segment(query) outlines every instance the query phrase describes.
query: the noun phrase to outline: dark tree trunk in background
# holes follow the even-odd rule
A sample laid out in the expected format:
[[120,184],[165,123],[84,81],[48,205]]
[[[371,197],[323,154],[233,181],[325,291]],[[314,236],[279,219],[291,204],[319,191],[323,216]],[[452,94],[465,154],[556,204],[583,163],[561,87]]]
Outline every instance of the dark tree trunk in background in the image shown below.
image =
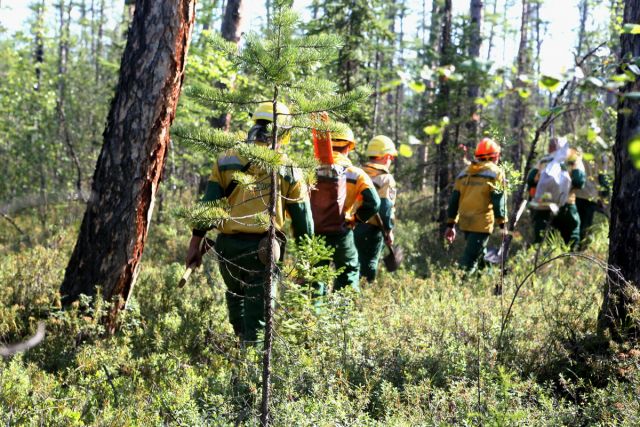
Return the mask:
[[155,196],[160,182],[169,144],[169,128],[173,120],[182,84],[186,56],[195,16],[195,0],[138,0],[121,63],[118,86],[108,116],[103,145],[94,174],[91,194],[73,253],[66,270],[65,277],[60,289],[65,305],[76,300],[80,294],[95,295],[97,286],[101,286],[104,298],[115,302],[109,317],[109,329],[113,330],[117,313],[126,303],[137,276],[152,213]]
[[59,4],[60,34],[58,64],[57,86],[58,92],[56,103],[56,108],[58,119],[58,135],[62,139],[75,168],[76,172],[76,189],[78,193],[78,197],[82,197],[82,172],[79,159],[74,144],[72,140],[70,128],[66,114],[66,91],[67,69],[69,50],[69,45],[71,36],[70,29],[70,21],[73,4],[70,0],[67,6],[63,0],[61,0]]
[[41,86],[42,78],[42,67],[44,63],[44,24],[45,0],[43,0],[37,7],[37,12],[35,42],[34,60],[35,64],[36,83],[35,90],[39,91]]
[[[443,134],[443,138],[437,149],[437,160],[436,177],[438,192],[438,220],[443,230],[446,226],[446,212],[448,200],[451,192],[450,183],[451,168],[450,141],[450,133],[448,125]],[[443,9],[442,22],[441,47],[440,52],[441,57],[440,64],[443,66],[451,64],[452,56],[451,34],[452,32],[452,0],[445,0]],[[439,118],[450,114],[450,85],[446,79],[441,79],[440,84],[440,90],[436,101],[440,110]]]
[[487,55],[486,59],[488,62],[491,58],[492,53],[495,34],[495,29],[496,25],[495,22],[497,11],[498,0],[494,0],[492,16],[490,33],[488,39]]
[[[241,30],[244,17],[243,2],[242,0],[228,0],[226,6],[223,20],[221,26],[221,32],[222,36],[225,40],[234,42],[238,44],[241,37]],[[210,122],[213,127],[222,129],[229,130],[231,122],[231,115],[229,112],[225,112],[218,117],[211,118]],[[221,82],[217,82],[216,87],[223,89],[227,89],[227,86]]]
[[[511,153],[511,158],[514,164],[515,170],[520,170],[524,151],[525,134],[524,130],[527,113],[527,102],[516,92],[514,95],[515,99],[513,115],[512,116],[511,127],[513,134],[513,140],[514,144]],[[520,41],[517,58],[517,62],[516,66],[518,75],[526,75],[529,71],[529,57],[528,38],[529,32],[528,30],[531,7],[530,0],[522,0],[522,13],[520,33]],[[526,85],[518,79],[516,86],[525,89]]]
[[[442,6],[439,0],[432,0],[432,4],[429,35],[429,46],[440,54],[441,50],[441,41],[442,31],[441,27],[442,19]],[[427,114],[427,108],[434,102],[435,85],[432,79],[427,82],[430,90],[426,91],[422,101],[426,101],[424,105],[425,117]],[[437,168],[434,173],[433,188],[433,212],[438,212],[438,187]],[[426,166],[429,156],[428,151],[425,146],[425,150],[421,153],[420,158]],[[429,65],[432,67],[437,64],[435,51]],[[425,165],[424,174],[426,179],[428,169]],[[436,146],[436,160],[438,155]],[[436,161],[436,169],[438,165]]]
[[[640,134],[640,104],[636,99],[622,98],[618,105],[618,118],[616,139],[614,149],[615,176],[611,206],[609,261],[610,267],[619,271],[626,281],[630,282],[630,288],[615,272],[609,272],[604,294],[603,306],[600,315],[600,326],[609,328],[614,338],[636,340],[640,337],[640,327],[637,316],[640,300],[637,295],[640,282],[640,170],[634,168],[628,148],[629,141]],[[640,56],[640,35],[622,34],[621,39],[621,58],[634,58]],[[640,23],[640,0],[625,0],[624,23]],[[623,88],[625,92],[640,92],[640,81],[636,81]],[[633,296],[632,290],[637,294]]]
[[[34,131],[31,137],[32,146],[38,151],[39,162],[37,162],[39,187],[40,202],[38,205],[38,214],[41,225],[45,228],[47,223],[47,206],[48,202],[47,197],[47,173],[45,168],[47,153],[47,148],[36,141],[38,135],[40,135],[40,120],[41,112],[38,110],[34,115],[35,119],[34,124]],[[45,17],[45,0],[42,0],[37,9],[37,13],[35,34],[34,65],[36,77],[36,83],[34,89],[35,92],[40,92],[42,84],[42,70],[44,63],[44,39]],[[41,147],[40,149],[35,147]]]
[[[469,56],[476,61],[479,59],[482,42],[483,0],[470,0],[470,16],[471,20],[470,25],[469,48],[468,50]],[[470,103],[470,116],[467,123],[468,139],[466,144],[469,148],[473,146],[478,136],[479,106],[475,103],[475,99],[480,95],[479,80],[480,76],[480,72],[477,68],[472,77],[468,90],[468,99]]]

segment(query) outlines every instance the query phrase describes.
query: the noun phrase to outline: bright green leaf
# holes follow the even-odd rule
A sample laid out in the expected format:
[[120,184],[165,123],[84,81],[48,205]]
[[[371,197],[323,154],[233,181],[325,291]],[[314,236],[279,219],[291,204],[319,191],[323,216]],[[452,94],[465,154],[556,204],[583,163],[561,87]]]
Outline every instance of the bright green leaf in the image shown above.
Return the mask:
[[426,85],[422,82],[416,81],[410,81],[408,85],[409,88],[416,93],[422,93],[426,90]]
[[543,75],[540,80],[539,84],[542,89],[547,89],[552,92],[553,92],[559,88],[560,84],[560,80],[554,77],[546,75]]
[[429,125],[425,127],[424,126],[423,130],[427,136],[428,135],[431,136],[439,134],[441,132],[441,128],[439,126],[435,125]]
[[640,25],[636,24],[628,23],[623,26],[621,34],[631,34],[635,35],[640,34]]
[[398,150],[398,152],[401,156],[406,157],[408,158],[412,156],[413,154],[411,147],[407,144],[401,144]]
[[518,88],[518,93],[521,98],[525,99],[529,98],[529,97],[531,94],[529,90],[525,88]]
[[474,101],[474,102],[476,105],[480,105],[484,107],[485,107],[489,104],[488,103],[485,98],[476,98]]
[[632,157],[640,156],[640,136],[635,136],[630,143],[628,148],[630,153]]
[[622,74],[618,74],[611,77],[611,80],[615,82],[622,82],[622,83],[635,81],[635,78],[624,73]]
[[591,161],[595,159],[595,155],[591,153],[583,153],[583,155],[582,156],[585,161]]

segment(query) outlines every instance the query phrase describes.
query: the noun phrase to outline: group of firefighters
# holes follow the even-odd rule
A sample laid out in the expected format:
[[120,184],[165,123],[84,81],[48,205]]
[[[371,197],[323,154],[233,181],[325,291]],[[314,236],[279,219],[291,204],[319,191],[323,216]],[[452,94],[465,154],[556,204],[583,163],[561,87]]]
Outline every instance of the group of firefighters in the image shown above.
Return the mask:
[[[365,152],[368,161],[361,168],[354,165],[347,155],[356,148],[356,140],[352,131],[344,126],[343,131],[330,132],[330,142],[333,160],[332,170],[339,169],[340,175],[331,175],[333,180],[345,179],[344,189],[336,185],[329,202],[336,206],[338,228],[326,227],[327,204],[314,205],[314,193],[321,194],[320,175],[316,189],[309,189],[300,170],[292,166],[280,167],[277,176],[279,188],[275,212],[276,242],[274,250],[276,258],[284,252],[280,250],[286,239],[283,229],[286,216],[290,218],[293,235],[296,241],[303,236],[320,235],[333,251],[332,261],[339,273],[333,284],[334,291],[349,287],[358,292],[361,276],[371,283],[375,280],[379,259],[386,245],[391,246],[394,240],[394,205],[396,197],[396,184],[389,167],[398,153],[393,141],[385,135],[374,136],[368,143]],[[230,149],[217,156],[202,201],[207,202],[228,199],[229,217],[217,226],[218,234],[215,244],[221,274],[227,287],[226,298],[230,322],[236,335],[244,342],[255,342],[264,315],[265,253],[268,226],[260,216],[269,204],[272,189],[266,185],[238,185],[237,172],[246,173],[254,177],[256,183],[269,182],[269,172],[240,155],[237,149]],[[456,227],[466,235],[466,246],[459,262],[461,268],[471,272],[482,265],[489,237],[497,225],[506,235],[506,183],[504,173],[498,165],[501,149],[493,139],[483,138],[476,147],[474,160],[456,178],[448,209],[448,220],[444,238],[451,243],[456,237]],[[540,242],[549,228],[556,228],[568,244],[575,246],[584,240],[597,206],[597,199],[607,191],[605,173],[588,174],[592,162],[583,162],[579,152],[572,149],[560,166],[570,174],[571,183],[570,194],[558,209],[553,203],[531,202],[536,242]],[[271,127],[274,123],[273,103],[259,104],[252,117],[254,124],[248,133],[247,141],[268,147],[272,143]],[[208,230],[193,229],[186,260],[187,266],[200,266],[203,254],[203,241]],[[552,139],[549,145],[549,155],[544,157],[526,178],[533,196],[543,173],[558,148],[558,140]],[[285,126],[278,126],[276,149],[288,141],[290,129]],[[285,105],[278,103],[276,111],[277,124],[291,113]],[[313,283],[315,298],[320,299],[327,291],[324,283]],[[589,180],[597,175],[597,184]]]

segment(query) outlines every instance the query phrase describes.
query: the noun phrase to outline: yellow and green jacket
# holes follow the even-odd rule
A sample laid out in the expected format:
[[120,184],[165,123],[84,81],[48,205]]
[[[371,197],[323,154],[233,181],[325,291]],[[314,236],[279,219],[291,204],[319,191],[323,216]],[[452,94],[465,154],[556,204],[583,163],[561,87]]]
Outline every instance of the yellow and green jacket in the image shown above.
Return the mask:
[[504,224],[506,216],[506,197],[504,191],[504,173],[496,164],[490,161],[474,162],[457,176],[448,209],[448,223],[451,227],[458,222],[460,230],[469,232],[486,233],[492,233],[495,225]]
[[[268,214],[268,207],[271,199],[270,190],[270,174],[266,171],[253,164],[246,166],[250,162],[232,149],[225,152],[218,156],[213,166],[203,201],[214,201],[227,197],[230,209],[230,217],[217,227],[219,231],[225,234],[235,234],[239,233],[262,234],[268,230],[268,224],[264,220]],[[309,235],[313,234],[313,223],[309,201],[308,191],[301,172],[298,168],[283,165],[279,172],[279,192],[280,196],[276,202],[276,214],[275,223],[277,230],[282,230],[287,212],[291,218],[294,236]],[[238,171],[251,175],[255,178],[255,185],[247,186],[238,184],[228,196],[224,194]]]
[[380,199],[371,178],[361,169],[353,165],[350,159],[346,156],[338,152],[333,151],[333,156],[336,164],[345,168],[347,184],[347,192],[344,209],[345,213],[345,217],[348,222],[356,221],[366,222],[377,213],[380,207]]
[[390,230],[394,228],[395,211],[394,207],[397,192],[395,180],[387,168],[383,165],[375,163],[367,163],[362,168],[366,174],[370,177],[377,191],[380,201],[380,206],[379,213],[383,223],[381,226],[375,216],[369,219],[367,223],[380,227],[384,225],[385,229]]

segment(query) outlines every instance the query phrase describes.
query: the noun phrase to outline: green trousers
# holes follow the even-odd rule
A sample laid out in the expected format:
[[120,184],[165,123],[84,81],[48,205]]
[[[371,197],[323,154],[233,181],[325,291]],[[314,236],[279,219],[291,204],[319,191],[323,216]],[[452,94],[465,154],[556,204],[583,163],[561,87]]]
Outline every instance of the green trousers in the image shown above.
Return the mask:
[[587,239],[590,227],[593,225],[594,217],[597,207],[597,203],[586,199],[578,198],[576,200],[576,207],[579,215],[580,221],[580,241],[582,242]]
[[573,251],[580,240],[580,219],[577,208],[575,204],[566,204],[560,208],[559,212],[555,217],[551,218],[551,212],[547,210],[536,210],[532,211],[534,227],[534,243],[541,243],[543,239],[548,223],[550,227],[559,231],[565,243],[570,245]]
[[490,234],[486,233],[473,232],[465,231],[466,245],[462,256],[459,262],[461,268],[468,271],[475,271],[478,267],[483,268],[485,265],[484,258],[486,251],[488,241]]
[[360,267],[360,276],[366,278],[369,283],[375,281],[380,256],[384,249],[384,234],[380,228],[369,224],[358,223],[354,231],[354,239],[358,254]]
[[259,260],[257,255],[259,239],[243,238],[242,234],[237,236],[220,234],[216,241],[216,250],[219,256],[219,263],[220,271],[227,288],[225,297],[229,314],[229,319],[237,336],[246,341],[256,341],[258,331],[261,327],[260,322],[264,322],[264,287],[266,279],[266,268]]
[[[339,290],[345,287],[349,286],[356,291],[360,291],[359,284],[359,266],[358,253],[355,245],[353,232],[350,228],[346,233],[336,234],[320,234],[326,238],[327,245],[333,248],[334,252],[332,261],[336,269],[344,268],[343,270],[335,280],[333,286],[334,290]],[[326,290],[324,284],[320,283],[315,285],[317,294],[322,295],[326,295]],[[318,263],[319,266],[330,265],[329,261]]]

